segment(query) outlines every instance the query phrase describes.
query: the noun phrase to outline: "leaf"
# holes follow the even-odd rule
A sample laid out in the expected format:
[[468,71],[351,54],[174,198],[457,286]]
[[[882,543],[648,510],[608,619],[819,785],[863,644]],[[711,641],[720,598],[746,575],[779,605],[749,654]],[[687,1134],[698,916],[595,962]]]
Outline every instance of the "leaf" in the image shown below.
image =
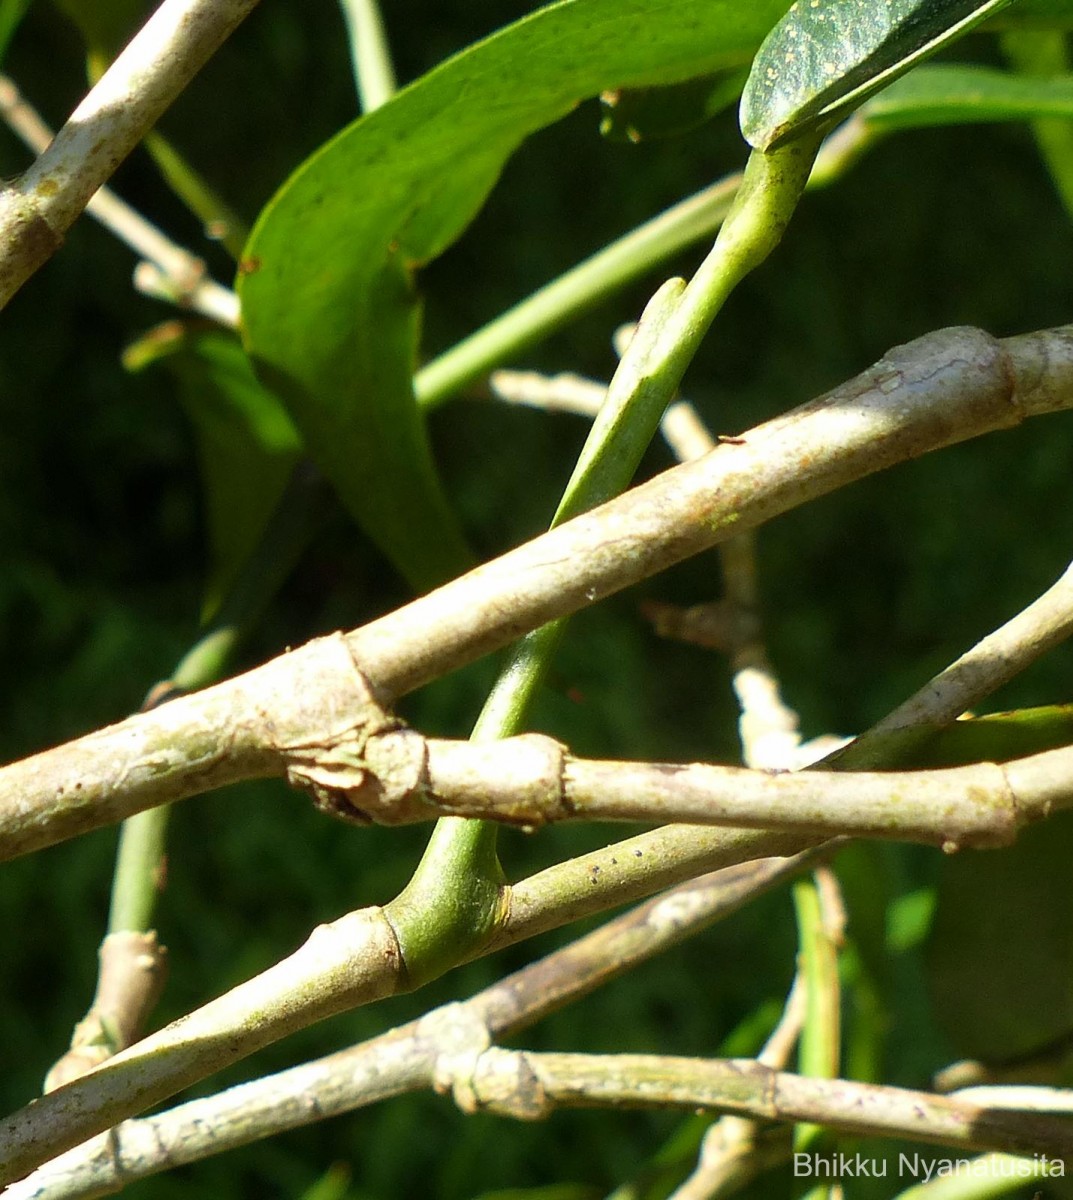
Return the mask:
[[282,404],[256,379],[248,358],[234,336],[214,326],[174,321],[158,328],[125,351],[124,364],[134,371],[162,362],[177,378],[180,399],[194,428],[202,473],[212,564],[204,608],[206,618],[213,613],[256,544],[284,490],[301,452],[301,439]]
[[1073,117],[1073,74],[1044,77],[1031,77],[983,67],[966,66],[924,66],[899,81],[864,105],[861,115],[875,128],[889,131],[922,126],[1036,119],[1042,117]]
[[527,135],[565,115],[581,100],[607,89],[668,84],[746,63],[772,22],[785,10],[785,0],[677,0],[567,0],[547,7],[456,56],[347,129],[299,168],[265,209],[246,248],[239,280],[246,344],[262,375],[285,400],[314,457],[358,522],[416,585],[431,586],[465,565],[465,550],[439,483],[411,386],[420,317],[414,270],[443,252],[473,219],[510,155]]
[[1010,2],[1006,0],[798,0],[768,36],[755,59],[742,97],[740,118],[743,135],[757,149],[768,150],[823,123],[833,123],[890,82]]

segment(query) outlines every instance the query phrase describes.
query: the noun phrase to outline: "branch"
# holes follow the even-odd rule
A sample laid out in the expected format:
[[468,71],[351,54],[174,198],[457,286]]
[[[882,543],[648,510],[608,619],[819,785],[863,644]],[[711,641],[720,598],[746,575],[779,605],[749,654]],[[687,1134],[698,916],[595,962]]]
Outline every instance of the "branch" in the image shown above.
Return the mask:
[[[90,1195],[299,1126],[366,1106],[385,1098],[432,1085],[437,1060],[450,1049],[459,1028],[475,1031],[482,1044],[518,1031],[733,912],[815,860],[815,852],[792,859],[771,859],[707,875],[650,901],[548,957],[492,985],[463,1004],[451,1004],[401,1028],[334,1055],[188,1103],[155,1117],[125,1121],[105,1137],[76,1147],[4,1192],[4,1200]],[[88,1105],[94,1089],[91,1076],[67,1091],[72,1104],[49,1119],[53,1144],[47,1158],[105,1125],[71,1127],[79,1097]],[[230,1039],[219,1027],[214,1032],[217,1045],[241,1042],[245,1033],[239,1025]],[[22,1138],[4,1145],[2,1158],[23,1154]],[[298,964],[296,955],[289,962],[292,990]],[[41,1102],[36,1102],[23,1113],[40,1116]]]
[[[135,270],[135,284],[143,291],[205,315],[229,327],[237,326],[239,313],[236,295],[207,276],[205,261],[175,243],[107,187],[103,187],[87,202],[86,211],[144,259]],[[33,107],[26,101],[11,78],[0,75],[0,114],[14,132],[36,153],[44,153],[54,135]]]
[[487,1111],[523,1120],[544,1119],[559,1107],[665,1107],[712,1110],[780,1122],[807,1121],[849,1134],[899,1137],[970,1150],[994,1149],[1064,1160],[1073,1154],[1073,1129],[1068,1122],[1032,1112],[1024,1113],[919,1091],[840,1080],[814,1079],[774,1070],[754,1060],[706,1060],[635,1054],[605,1056],[511,1051],[493,1047],[481,1053],[458,1057],[450,1087],[463,1112]]
[[[476,810],[530,823],[560,815],[638,817],[689,812],[695,820],[782,827],[798,839],[838,828],[888,837],[896,833],[953,846],[999,844],[1009,839],[1019,822],[1041,816],[1070,799],[1073,748],[1050,751],[998,767],[995,763],[935,772],[858,774],[807,772],[774,776],[737,768],[652,766],[568,761],[553,740],[535,734],[495,743],[438,743],[405,729],[367,736],[359,763],[336,752],[330,775],[322,747],[317,747],[314,766],[291,774],[319,792],[320,802],[339,808],[382,803],[393,817],[408,804],[420,816],[453,792],[452,815],[469,815]],[[41,1161],[42,1146],[68,1146],[281,1036],[341,1009],[399,989],[404,977],[390,924],[380,915],[358,913],[336,924],[358,922],[359,938],[315,936],[303,951],[113,1059],[107,1066],[17,1113],[1,1132],[17,1150],[8,1155],[21,1169]],[[571,882],[585,878],[590,895],[600,878],[599,865],[582,861],[553,868],[545,912],[520,905],[520,887],[503,898],[507,913],[495,937],[478,948],[482,952],[546,927],[550,912],[557,923],[578,917]],[[647,863],[632,862],[627,843],[604,852],[604,860],[632,887],[650,887],[653,877]],[[703,845],[707,854],[731,847],[739,854],[780,835],[747,830],[723,844]],[[689,870],[688,857],[672,858],[665,848],[654,856],[655,872]],[[981,1141],[983,1148],[1018,1149],[1013,1141]],[[345,962],[360,987],[338,978]],[[345,648],[340,639],[320,644],[337,652]],[[500,783],[504,770],[513,773],[513,786]],[[674,828],[656,833],[674,839],[682,834]],[[356,777],[351,794],[345,780]]]
[[126,47],[29,170],[0,193],[0,304],[5,305],[24,283],[60,246],[64,235],[98,189],[109,178],[229,34],[254,6],[257,0],[166,0]]
[[1073,326],[998,342],[978,330],[952,328],[895,349],[858,378],[691,463],[677,467],[343,638],[316,642],[235,679],[0,770],[0,844],[4,858],[28,852],[153,806],[247,778],[283,774],[360,747],[365,733],[387,719],[369,695],[386,705],[428,681],[506,644],[530,629],[580,608],[807,501],[902,460],[1073,405]]
[[1073,563],[1052,586],[1010,620],[985,637],[884,718],[845,748],[847,758],[854,768],[891,764],[892,753],[905,754],[933,735],[935,727],[949,724],[1073,633]]
[[956,848],[1008,845],[1023,825],[1073,804],[1073,746],[1055,749],[1001,765],[987,762],[947,769],[897,772],[819,771],[777,773],[716,765],[601,761],[576,758],[550,736],[528,734],[489,743],[427,739],[407,728],[369,737],[358,767],[350,754],[335,760],[323,753],[313,767],[291,767],[290,782],[311,789],[320,807],[384,824],[403,824],[446,815],[497,820],[533,829],[548,823],[579,819],[708,825],[777,830],[819,837],[841,834],[915,841]]
[[[702,604],[683,610],[668,604],[648,602],[641,608],[659,635],[697,643],[728,653],[741,712],[739,724],[745,764],[756,767],[791,769],[811,763],[828,752],[839,739],[821,738],[802,748],[797,715],[785,704],[761,635],[756,581],[755,536],[752,530],[723,542],[719,548],[725,588],[725,598],[717,604]],[[489,389],[497,398],[551,412],[567,412],[595,418],[608,392],[602,384],[568,373],[547,377],[535,372],[500,370],[489,376]],[[667,408],[661,423],[662,434],[680,462],[698,459],[718,447],[718,440],[712,437],[690,402],[678,399]],[[623,331],[634,327],[625,326],[616,333],[616,344]]]
[[[139,811],[246,778],[268,777],[284,773],[289,756],[316,756],[317,748],[342,740],[359,754],[365,736],[394,724],[371,695],[341,635],[312,642],[230,682],[170,702],[54,750],[0,770],[0,841],[8,858],[121,819]],[[52,793],[51,803],[41,804],[42,790]]]
[[301,948],[265,972],[145,1038],[89,1073],[49,1092],[0,1122],[0,1184],[10,1183],[47,1160],[220,1069],[303,1026],[399,991],[403,976],[401,959],[392,929],[379,909],[364,909],[315,929]]

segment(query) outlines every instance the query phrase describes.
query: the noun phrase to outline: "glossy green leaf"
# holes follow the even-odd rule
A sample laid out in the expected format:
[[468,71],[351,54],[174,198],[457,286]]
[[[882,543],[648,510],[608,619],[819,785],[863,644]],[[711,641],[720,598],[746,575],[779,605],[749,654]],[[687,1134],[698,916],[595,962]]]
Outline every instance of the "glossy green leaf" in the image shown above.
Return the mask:
[[195,431],[204,489],[204,503],[212,560],[205,604],[205,616],[211,615],[256,544],[284,490],[301,450],[301,439],[280,401],[256,379],[248,358],[234,336],[214,326],[170,322],[128,348],[123,362],[134,371],[160,361],[176,375],[181,400]]
[[473,219],[509,157],[525,137],[605,89],[669,84],[748,62],[767,30],[785,9],[785,0],[681,0],[670,8],[659,0],[565,0],[522,20],[442,65],[340,134],[298,170],[264,211],[247,247],[239,284],[247,346],[266,379],[285,399],[316,460],[356,519],[418,587],[434,584],[464,565],[465,551],[439,484],[411,385],[420,316],[413,272],[448,247]]
[[995,69],[967,66],[925,66],[901,79],[865,105],[861,113],[872,127],[893,130],[920,126],[1038,119],[1042,117],[1073,117],[1073,74],[1045,78],[1014,74]]
[[798,0],[765,40],[755,60],[741,100],[741,130],[751,145],[764,151],[822,124],[836,121],[910,68],[1008,4],[1011,0]]

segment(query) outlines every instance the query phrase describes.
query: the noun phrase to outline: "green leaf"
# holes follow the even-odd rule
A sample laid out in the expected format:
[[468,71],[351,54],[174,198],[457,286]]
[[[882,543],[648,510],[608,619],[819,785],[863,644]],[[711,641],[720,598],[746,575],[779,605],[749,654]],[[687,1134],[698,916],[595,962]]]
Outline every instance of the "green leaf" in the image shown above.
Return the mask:
[[1036,119],[1042,117],[1073,117],[1073,74],[1045,77],[1033,77],[977,66],[925,66],[901,79],[865,105],[861,114],[871,126],[886,131],[922,126]]
[[123,360],[128,369],[137,370],[160,361],[176,376],[180,399],[194,427],[202,474],[212,563],[204,608],[206,619],[213,613],[256,544],[282,494],[301,451],[301,440],[284,407],[255,377],[249,360],[235,337],[217,327],[169,321],[127,349]]
[[785,0],[680,0],[669,8],[663,0],[565,0],[522,20],[442,65],[344,131],[297,170],[262,214],[246,249],[239,282],[247,347],[264,376],[285,399],[314,457],[358,522],[417,586],[433,585],[465,564],[465,551],[439,484],[412,388],[420,309],[413,280],[416,268],[443,252],[473,219],[510,155],[527,135],[567,114],[579,101],[607,89],[668,84],[746,63],[772,22],[785,10]]
[[755,147],[766,151],[823,123],[833,123],[890,82],[1010,2],[1006,0],[798,0],[768,36],[756,57],[742,97],[740,117],[743,135]]

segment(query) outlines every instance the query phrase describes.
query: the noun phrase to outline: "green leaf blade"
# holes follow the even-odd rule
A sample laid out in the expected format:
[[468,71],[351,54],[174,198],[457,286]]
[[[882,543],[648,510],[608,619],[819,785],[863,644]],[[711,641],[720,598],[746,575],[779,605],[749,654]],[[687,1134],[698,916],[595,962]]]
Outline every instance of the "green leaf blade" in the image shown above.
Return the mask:
[[833,122],[892,80],[1002,8],[1011,0],[797,0],[764,42],[756,58],[742,97],[740,117],[743,135],[756,149],[769,150],[823,122]]
[[886,131],[937,125],[1029,120],[1050,117],[1073,118],[1073,74],[1048,77],[1030,77],[984,67],[965,65],[961,66],[928,66],[917,69],[871,100],[861,111],[869,126]]
[[415,269],[442,253],[470,224],[514,149],[532,132],[562,117],[582,99],[613,87],[641,87],[673,83],[747,62],[786,0],[761,0],[744,7],[735,0],[685,0],[670,7],[660,0],[563,0],[526,18],[445,63],[343,132],[300,167],[263,212],[245,252],[240,288],[246,346],[267,380],[285,399],[314,457],[350,511],[393,561],[417,586],[430,586],[467,565],[467,556],[437,476],[412,388],[420,313],[412,279]]

